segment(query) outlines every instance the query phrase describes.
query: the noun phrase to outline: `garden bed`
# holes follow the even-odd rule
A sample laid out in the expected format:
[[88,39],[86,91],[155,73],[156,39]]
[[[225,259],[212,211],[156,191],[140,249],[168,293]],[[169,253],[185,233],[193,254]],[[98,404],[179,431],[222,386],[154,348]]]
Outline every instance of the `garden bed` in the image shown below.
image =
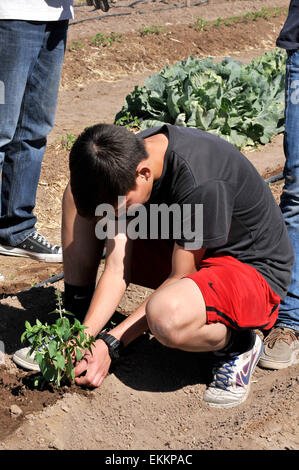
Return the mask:
[[[25,321],[48,320],[48,314],[55,306],[55,288],[63,289],[63,279],[56,284],[30,289],[33,285],[63,271],[61,264],[44,264],[25,259],[1,256],[1,270],[6,279],[2,286],[0,338],[5,344],[5,364],[0,367],[0,449],[233,449],[298,449],[298,389],[299,365],[280,371],[269,371],[257,368],[254,374],[251,393],[247,401],[239,407],[228,410],[215,410],[204,404],[202,397],[210,376],[210,357],[206,354],[193,354],[170,350],[162,346],[153,338],[146,335],[131,345],[99,389],[92,391],[73,386],[57,391],[50,388],[41,392],[33,388],[29,374],[16,368],[11,359],[13,352],[19,347]],[[210,22],[273,6],[273,1],[213,1],[201,6],[153,12],[153,7],[182,6],[186,0],[140,3],[138,8],[146,13],[81,23],[70,28],[55,127],[49,138],[38,190],[36,211],[39,230],[53,242],[60,243],[61,196],[68,179],[68,146],[84,127],[99,121],[113,122],[115,114],[123,107],[125,96],[133,90],[135,84],[143,84],[146,76],[161,69],[167,64],[186,59],[190,55],[202,57],[211,56],[220,61],[227,54],[248,63],[254,57],[275,47],[275,40],[285,18],[285,12],[269,18],[257,18],[247,23],[237,22],[229,26],[218,21],[218,26],[197,32],[192,26],[199,17]],[[280,171],[283,163],[282,135],[272,138],[271,143],[253,150],[245,148],[244,152],[265,178]],[[151,292],[138,286],[131,285],[120,307],[121,313],[130,314]],[[112,31],[123,37],[103,46],[93,43],[97,33],[108,37]],[[78,19],[102,14],[87,7],[78,7],[75,12]],[[158,25],[164,28],[157,34],[152,32],[141,35],[145,28]],[[278,202],[282,182],[270,186]],[[275,7],[287,8],[288,0],[276,0]],[[121,9],[111,8],[110,13],[132,11],[132,6]],[[127,3],[119,1],[116,5],[121,6]]]

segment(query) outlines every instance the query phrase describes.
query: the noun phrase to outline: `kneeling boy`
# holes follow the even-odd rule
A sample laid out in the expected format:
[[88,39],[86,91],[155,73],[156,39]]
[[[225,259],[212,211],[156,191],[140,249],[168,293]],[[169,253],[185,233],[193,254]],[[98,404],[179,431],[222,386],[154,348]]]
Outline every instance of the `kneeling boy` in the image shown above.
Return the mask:
[[[108,333],[100,334],[92,355],[87,352],[76,368],[76,383],[98,387],[108,372],[112,358],[117,356],[121,347],[125,346],[149,328],[157,340],[168,347],[194,352],[213,352],[216,360],[213,379],[203,398],[210,406],[229,407],[242,403],[248,396],[251,376],[262,352],[263,342],[253,329],[269,330],[276,321],[281,298],[285,296],[289,285],[293,260],[293,251],[280,210],[267,185],[245,156],[226,141],[200,130],[167,125],[147,130],[135,135],[123,128],[111,125],[99,124],[85,130],[76,141],[70,153],[70,183],[64,195],[63,240],[66,306],[76,312],[93,296],[84,321],[90,334],[97,336],[116,310],[129,282],[155,289],[154,293],[133,313]],[[120,214],[142,206],[148,216],[144,221],[147,226],[145,230],[139,227],[139,237],[122,229],[107,239],[105,268],[93,294],[97,270],[104,243],[96,237],[95,231],[99,218],[94,215],[101,204],[111,204],[121,226]],[[176,207],[182,209],[173,216],[168,238],[164,236],[162,220],[158,232],[149,226],[153,223],[151,209],[163,204],[165,208]],[[181,231],[172,229],[179,216]],[[123,207],[119,206],[119,196],[123,196]],[[127,218],[127,228],[132,219]]]

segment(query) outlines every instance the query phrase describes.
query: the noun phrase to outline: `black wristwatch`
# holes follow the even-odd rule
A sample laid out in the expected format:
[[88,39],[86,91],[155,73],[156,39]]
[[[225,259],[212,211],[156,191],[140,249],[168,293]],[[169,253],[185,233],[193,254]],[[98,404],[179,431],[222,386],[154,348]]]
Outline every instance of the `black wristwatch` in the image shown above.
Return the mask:
[[103,332],[104,333],[99,333],[96,338],[96,340],[101,339],[105,342],[108,347],[109,353],[111,359],[118,359],[122,350],[124,346],[122,342],[117,339],[113,336],[107,333]]

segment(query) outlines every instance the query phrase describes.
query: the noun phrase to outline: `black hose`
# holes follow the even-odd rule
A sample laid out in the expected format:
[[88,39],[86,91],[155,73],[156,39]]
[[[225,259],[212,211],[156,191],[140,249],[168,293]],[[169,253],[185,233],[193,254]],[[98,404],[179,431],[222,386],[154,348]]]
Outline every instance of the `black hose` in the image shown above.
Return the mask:
[[269,184],[270,183],[272,183],[282,180],[284,177],[282,172],[265,179],[265,182]]
[[64,273],[62,272],[58,274],[53,276],[35,285],[28,288],[21,292],[26,292],[33,289],[41,287],[47,284],[52,284],[64,278]]
[[81,23],[87,21],[92,21],[97,19],[101,20],[106,18],[118,16],[122,16],[134,14],[143,14],[157,12],[164,10],[168,10],[178,8],[185,8],[189,6],[191,7],[194,6],[199,6],[201,5],[209,2],[209,0],[201,0],[201,1],[194,3],[189,4],[191,5],[185,5],[168,7],[164,8],[154,9],[148,12],[140,11],[124,13],[119,13],[103,15],[98,16],[91,18],[84,18],[80,20],[74,21],[69,23],[69,26]]
[[10,293],[4,294],[6,293],[0,294],[0,298],[1,300],[7,298],[7,297],[16,296],[22,293],[27,292],[40,287],[43,287],[44,285],[51,284],[55,283],[64,278],[64,273],[62,272],[58,274],[53,276],[35,285],[23,290],[16,293]]
[[98,19],[105,19],[105,18],[118,16],[131,15],[131,13],[129,12],[127,13],[110,14],[99,16],[98,16],[91,18],[87,18],[73,22],[69,23],[69,26],[81,23],[87,21],[92,21]]

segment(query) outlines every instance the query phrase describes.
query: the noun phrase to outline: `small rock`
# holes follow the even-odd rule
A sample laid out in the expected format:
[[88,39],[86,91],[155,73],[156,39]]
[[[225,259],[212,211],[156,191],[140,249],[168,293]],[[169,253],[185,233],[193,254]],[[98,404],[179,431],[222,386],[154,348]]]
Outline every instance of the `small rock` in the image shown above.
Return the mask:
[[15,416],[13,417],[18,417],[22,415],[23,413],[22,409],[17,405],[13,404],[15,405],[11,405],[10,410],[11,415]]
[[49,444],[49,448],[52,448],[58,450],[64,450],[64,447],[62,442],[57,438],[53,441],[53,442]]
[[67,413],[68,412],[70,411],[69,407],[65,404],[62,404],[61,407],[62,410]]

